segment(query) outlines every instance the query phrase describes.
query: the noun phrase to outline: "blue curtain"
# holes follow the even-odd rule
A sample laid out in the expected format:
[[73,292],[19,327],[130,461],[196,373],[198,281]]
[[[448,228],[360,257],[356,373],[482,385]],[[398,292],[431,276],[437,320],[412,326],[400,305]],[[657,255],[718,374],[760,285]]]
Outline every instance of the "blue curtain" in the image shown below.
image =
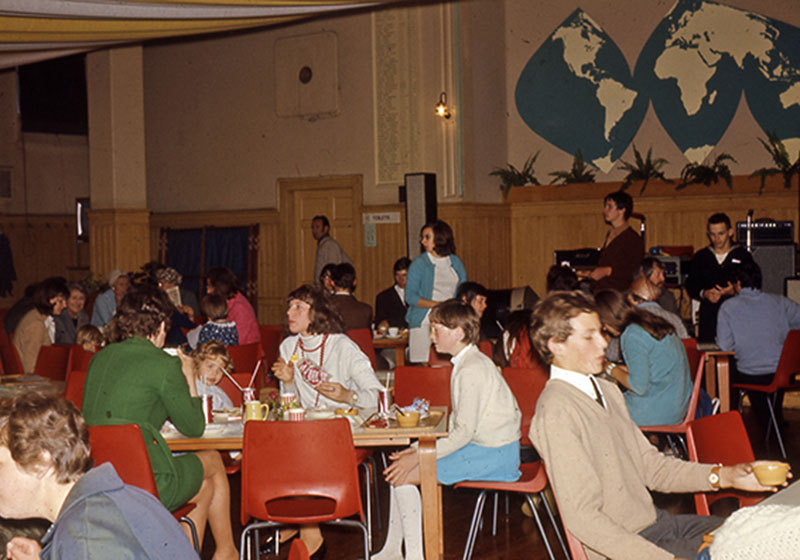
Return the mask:
[[202,293],[201,286],[203,272],[202,247],[203,229],[167,230],[166,235],[167,250],[165,264],[180,272],[183,277],[182,287],[198,294],[199,298]]
[[213,228],[205,228],[206,233],[205,240],[205,270],[215,267],[222,266],[228,267],[237,277],[240,281],[243,293],[247,294],[248,266],[248,247],[249,227]]

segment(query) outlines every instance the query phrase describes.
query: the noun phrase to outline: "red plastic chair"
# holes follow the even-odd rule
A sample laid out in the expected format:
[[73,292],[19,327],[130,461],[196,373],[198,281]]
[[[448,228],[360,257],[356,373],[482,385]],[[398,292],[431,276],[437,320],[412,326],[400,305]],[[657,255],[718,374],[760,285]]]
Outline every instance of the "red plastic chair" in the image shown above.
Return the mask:
[[33,374],[57,381],[65,381],[70,360],[71,349],[67,346],[43,345],[40,348],[34,368]]
[[583,544],[565,527],[564,527],[567,543],[572,560],[589,560]]
[[[249,372],[251,375],[255,368],[261,361],[263,353],[262,348],[260,343],[251,343],[246,345],[228,346],[227,350],[234,364],[234,371],[239,372]],[[263,385],[264,370],[263,370],[263,363],[259,368],[254,385],[258,391]]]
[[685,339],[681,339],[682,342],[684,346],[687,351],[690,349],[697,349],[697,339],[695,338],[687,338]]
[[370,360],[373,370],[376,368],[376,361],[375,350],[372,341],[372,334],[369,328],[362,328],[360,329],[353,329],[346,332],[347,336],[353,340],[358,345],[361,350]]
[[303,541],[299,539],[294,539],[291,545],[288,557],[288,560],[310,560],[310,557],[307,548],[303,542]]
[[492,345],[490,341],[481,341],[478,345],[479,350],[491,359],[493,358],[493,350]]
[[704,354],[698,350],[689,348],[687,351],[687,357],[690,367],[690,372],[693,372],[693,386],[685,417],[681,423],[673,425],[665,425],[639,426],[643,432],[654,433],[663,433],[667,435],[667,440],[673,451],[677,453],[679,451],[673,440],[670,436],[674,434],[679,436],[679,440],[682,448],[684,457],[688,456],[688,452],[684,437],[688,429],[689,423],[695,419],[700,389],[702,382],[705,359]]
[[502,375],[515,397],[522,413],[521,432],[521,444],[530,446],[534,445],[529,438],[529,432],[537,401],[550,375],[540,367],[534,368],[503,368]]
[[[345,418],[307,422],[246,422],[244,427],[241,484],[241,522],[244,527],[241,537],[240,550],[242,555],[257,542],[259,529],[287,524],[328,523],[358,527],[362,530],[365,558],[369,557],[368,531],[364,523],[355,455],[350,424]],[[357,515],[359,520],[345,519]],[[255,532],[255,539],[249,538]]]
[[[259,328],[261,336],[261,342],[264,355],[263,362],[266,374],[271,380],[270,369],[272,365],[279,356],[279,348],[284,336],[284,331],[282,325],[261,325],[260,323]],[[273,381],[276,387],[277,383]]]
[[87,370],[73,370],[68,373],[66,380],[64,397],[75,405],[80,411],[82,408],[82,402],[83,390],[87,373]]
[[89,366],[91,359],[96,353],[86,351],[79,345],[71,345],[70,347],[72,351],[70,356],[70,360],[67,372],[76,371],[88,371]]
[[[733,465],[756,460],[742,419],[738,411],[731,411],[726,413],[704,417],[689,423],[687,438],[690,460],[703,463],[720,463],[724,465]],[[707,493],[695,493],[695,504],[698,515],[710,515],[710,504],[722,498],[735,497],[739,502],[740,507],[755,505],[764,499],[764,494],[754,494],[731,489]]]
[[[89,426],[89,435],[91,454],[96,466],[110,461],[123,483],[138,487],[159,499],[158,492],[148,453],[140,427],[135,424]],[[196,527],[193,521],[186,516],[197,506],[190,502],[172,512],[175,519],[188,525],[191,531],[194,549],[199,552],[199,548]]]
[[5,372],[8,375],[22,375],[25,373],[18,353],[13,344],[9,344],[5,345],[0,345],[0,361],[2,361]]
[[418,397],[428,399],[431,406],[447,406],[449,411],[451,406],[450,379],[453,367],[436,367],[402,366],[395,369],[394,396],[395,402],[400,406],[406,406],[412,404],[414,398]]
[[429,367],[452,367],[451,356],[447,354],[441,354],[436,351],[434,346],[435,345],[431,344],[428,361]]
[[[785,339],[776,372],[772,382],[768,385],[759,385],[739,383],[733,383],[733,388],[739,390],[739,409],[741,409],[741,403],[745,391],[763,392],[768,395],[767,402],[771,421],[770,428],[774,427],[783,459],[787,457],[783,441],[775,414],[774,404],[779,390],[786,391],[795,391],[800,390],[800,383],[793,381],[792,377],[795,373],[800,372],[800,330],[790,330]],[[770,430],[769,428],[765,439],[769,440]]]

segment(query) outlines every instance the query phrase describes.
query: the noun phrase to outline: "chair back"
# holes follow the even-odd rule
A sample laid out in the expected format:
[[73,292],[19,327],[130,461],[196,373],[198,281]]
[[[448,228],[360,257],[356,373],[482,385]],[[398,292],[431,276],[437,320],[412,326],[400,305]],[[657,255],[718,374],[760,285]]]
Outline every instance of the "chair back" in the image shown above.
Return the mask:
[[[223,376],[218,385],[232,401],[234,407],[242,407],[243,395],[241,390],[235,386],[233,382],[226,376]],[[249,384],[252,373],[233,373],[231,374],[236,381],[241,387],[246,388]]]
[[493,359],[493,350],[492,345],[490,341],[481,341],[478,345],[479,350],[491,359]]
[[96,466],[110,461],[123,483],[138,487],[158,498],[158,493],[148,453],[140,427],[135,424],[89,426],[89,435],[91,454]]
[[280,344],[283,339],[283,327],[280,325],[264,325],[260,324],[259,327],[261,338],[262,349],[264,353],[264,360],[265,370],[269,371],[271,366],[277,359],[279,355],[279,348]]
[[351,329],[346,332],[347,336],[353,340],[358,345],[361,350],[369,359],[373,369],[373,371],[376,367],[376,358],[375,351],[372,340],[372,334],[370,329],[366,328],[361,328],[359,329]]
[[87,370],[73,370],[68,373],[66,380],[64,397],[75,405],[80,411],[82,408],[82,404],[83,390],[87,374]]
[[71,350],[70,361],[68,365],[68,372],[75,371],[87,371],[91,360],[96,352],[87,352],[79,345],[70,345]]
[[451,410],[451,402],[450,381],[452,371],[452,367],[435,367],[403,366],[395,368],[394,399],[399,406],[406,406],[412,404],[414,398],[419,397],[428,399],[431,406],[446,406]]
[[697,339],[695,338],[686,338],[681,340],[684,346],[687,350],[692,349],[697,349]]
[[57,381],[64,381],[67,374],[70,358],[71,349],[69,346],[47,345],[40,346],[40,348],[34,368],[34,374]]
[[792,382],[792,376],[796,373],[800,372],[800,330],[790,330],[784,342],[781,354],[774,378],[775,389],[767,392],[773,392],[777,389],[795,387],[799,384]]
[[502,375],[515,397],[522,414],[521,431],[521,444],[529,446],[533,445],[529,437],[530,427],[538,399],[549,377],[545,370],[540,367],[533,368],[503,368]]
[[567,543],[572,560],[589,560],[583,544],[565,527],[564,527]]
[[307,548],[301,539],[298,538],[293,540],[289,551],[288,560],[309,560],[310,558]]
[[[249,372],[251,375],[257,364],[260,363],[263,354],[261,344],[256,342],[242,345],[228,346],[227,350],[234,364],[233,371],[240,372]],[[254,385],[259,390],[263,384],[264,371],[263,371],[263,364],[259,369]]]
[[[726,466],[755,461],[753,450],[740,414],[737,410],[710,416],[689,422],[687,433],[687,441],[689,460],[704,463],[721,463]],[[734,490],[723,490],[718,492],[702,493],[695,493],[695,503],[698,515],[710,515],[710,504],[722,498],[731,497],[737,498],[741,506],[754,505],[762,500],[763,496],[749,494]]]
[[435,350],[435,346],[431,343],[429,354],[428,363],[430,367],[452,367],[451,356],[447,354],[440,354]]
[[0,359],[3,363],[5,374],[10,375],[21,375],[25,373],[21,360],[15,346],[11,343],[6,345],[0,345]]
[[347,517],[357,514],[363,519],[355,453],[350,425],[344,417],[310,422],[246,422],[244,427],[241,480],[241,520],[243,525],[251,518],[282,523],[315,523]]

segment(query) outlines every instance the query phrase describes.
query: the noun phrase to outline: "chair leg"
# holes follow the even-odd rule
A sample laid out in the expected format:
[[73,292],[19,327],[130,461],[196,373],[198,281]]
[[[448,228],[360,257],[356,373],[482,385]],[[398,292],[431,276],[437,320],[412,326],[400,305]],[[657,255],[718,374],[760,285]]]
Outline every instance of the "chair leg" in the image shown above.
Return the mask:
[[381,506],[379,486],[379,481],[377,465],[374,457],[370,457],[369,460],[372,467],[371,473],[372,475],[372,484],[375,503],[375,516],[377,521],[378,529],[382,531],[382,523]]
[[371,486],[370,467],[366,461],[364,461],[358,466],[363,468],[365,489],[365,512],[369,549],[372,550],[372,529]]
[[775,413],[773,401],[776,401],[777,393],[776,391],[773,399],[767,398],[767,403],[771,418],[772,425],[774,425],[777,439],[779,444],[780,449],[782,458],[786,460],[787,456],[780,432]]
[[482,515],[484,505],[487,492],[486,490],[481,490],[476,501],[465,547],[464,552],[462,556],[462,560],[470,560],[474,546],[475,541],[477,536],[479,521]]
[[742,408],[743,400],[745,392],[743,390],[739,390],[737,409],[740,414],[742,413]]
[[497,521],[498,505],[499,493],[494,491],[493,517],[492,528],[492,536],[496,538]]
[[180,520],[181,523],[185,523],[189,527],[191,534],[193,547],[198,554],[199,555],[201,551],[200,546],[198,540],[198,536],[196,527],[193,521],[189,517],[183,516]]
[[547,513],[566,558],[570,559],[570,555],[568,552],[567,547],[561,533],[544,491],[541,491],[539,495]]
[[543,526],[537,510],[530,495],[526,493],[524,495],[531,509],[541,537],[545,545],[550,560],[555,560],[553,552],[551,548],[548,540]]

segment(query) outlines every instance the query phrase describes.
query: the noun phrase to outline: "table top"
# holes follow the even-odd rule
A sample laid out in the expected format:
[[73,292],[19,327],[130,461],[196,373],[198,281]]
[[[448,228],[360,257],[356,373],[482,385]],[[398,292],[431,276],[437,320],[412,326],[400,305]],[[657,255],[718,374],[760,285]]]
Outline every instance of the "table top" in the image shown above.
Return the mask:
[[770,495],[761,502],[760,505],[785,505],[796,506],[800,505],[800,480],[791,483],[790,485],[777,492]]
[[[438,423],[433,427],[366,429],[360,426],[360,421],[355,417],[350,417],[354,443],[358,447],[408,445],[412,439],[428,438],[437,439],[448,435],[448,420],[447,407],[432,407],[432,409],[443,413]],[[211,423],[202,436],[198,438],[190,438],[181,434],[173,429],[162,428],[162,434],[171,450],[176,451],[191,451],[212,449],[219,450],[242,450],[243,426],[242,422]],[[375,410],[366,409],[364,419]]]
[[65,386],[64,381],[57,381],[36,375],[28,374],[23,375],[5,375],[0,377],[0,399],[10,399],[25,393],[33,391],[48,394],[63,394]]
[[373,337],[373,347],[381,349],[388,348],[394,348],[400,346],[406,346],[408,343],[408,333],[405,332],[396,337],[390,337],[387,335]]

